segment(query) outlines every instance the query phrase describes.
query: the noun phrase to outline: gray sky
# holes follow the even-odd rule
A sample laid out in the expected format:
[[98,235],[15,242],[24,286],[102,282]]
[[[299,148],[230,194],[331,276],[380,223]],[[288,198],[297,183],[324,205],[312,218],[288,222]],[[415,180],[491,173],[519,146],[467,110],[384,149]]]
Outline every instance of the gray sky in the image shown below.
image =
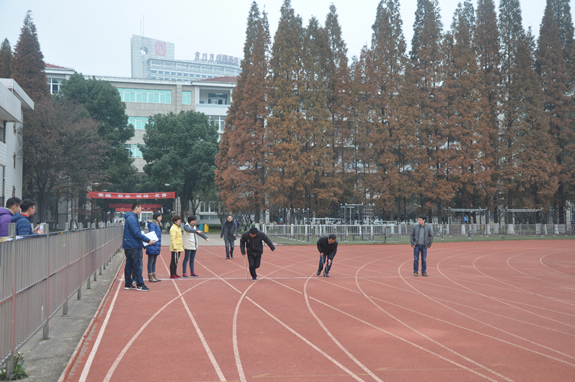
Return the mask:
[[[32,10],[45,62],[72,68],[83,74],[130,77],[130,39],[133,34],[140,34],[142,18],[144,18],[144,36],[175,43],[175,59],[194,59],[194,52],[221,54],[242,57],[246,22],[252,0],[224,0],[214,1],[182,0],[105,0],[93,1],[65,0],[52,1],[40,0],[0,0],[0,39],[8,38],[13,48],[16,44],[27,9]],[[292,6],[297,14],[301,15],[306,25],[311,16],[316,16],[323,25],[331,3],[335,4],[350,57],[359,55],[362,46],[369,43],[378,0],[292,0]],[[521,0],[524,27],[531,26],[537,37],[546,0]],[[404,34],[409,47],[417,0],[401,0],[401,8]],[[268,12],[272,37],[277,27],[282,0],[260,0],[257,5]],[[448,28],[459,0],[439,0],[444,28]],[[571,8],[575,7],[575,0],[571,0]],[[495,0],[496,8],[500,0]]]

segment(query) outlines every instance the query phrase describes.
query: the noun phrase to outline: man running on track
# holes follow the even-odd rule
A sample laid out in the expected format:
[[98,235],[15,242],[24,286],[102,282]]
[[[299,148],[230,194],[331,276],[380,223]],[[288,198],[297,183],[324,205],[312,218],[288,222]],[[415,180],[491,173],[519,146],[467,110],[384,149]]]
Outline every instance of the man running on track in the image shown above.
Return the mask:
[[245,256],[247,246],[247,253],[248,257],[250,274],[252,277],[252,281],[257,281],[257,276],[256,269],[259,268],[263,251],[263,241],[269,246],[272,251],[274,251],[275,247],[267,235],[253,226],[249,231],[243,234],[240,240],[240,252]]

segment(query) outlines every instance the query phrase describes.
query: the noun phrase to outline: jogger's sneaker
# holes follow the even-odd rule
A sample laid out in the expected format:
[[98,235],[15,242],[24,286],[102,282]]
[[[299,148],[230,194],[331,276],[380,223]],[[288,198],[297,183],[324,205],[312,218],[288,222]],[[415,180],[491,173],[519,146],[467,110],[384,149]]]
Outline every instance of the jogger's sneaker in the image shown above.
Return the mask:
[[188,276],[185,272],[182,276],[182,277],[187,278]]
[[136,288],[138,289],[136,290],[141,291],[150,291],[150,289],[145,285],[143,285]]
[[200,276],[194,273],[193,273],[189,275],[191,276],[189,277],[198,277]]
[[127,290],[134,290],[137,288],[134,285],[130,284],[131,285],[126,285],[124,289]]
[[257,278],[252,278],[252,281],[257,281]]
[[412,274],[414,274],[414,276],[418,276],[418,272],[416,271]]
[[328,273],[324,271],[324,277],[329,277]]
[[422,272],[422,276],[427,277],[428,277],[427,273],[426,272]]
[[318,270],[317,273],[318,277],[321,273],[321,270]]

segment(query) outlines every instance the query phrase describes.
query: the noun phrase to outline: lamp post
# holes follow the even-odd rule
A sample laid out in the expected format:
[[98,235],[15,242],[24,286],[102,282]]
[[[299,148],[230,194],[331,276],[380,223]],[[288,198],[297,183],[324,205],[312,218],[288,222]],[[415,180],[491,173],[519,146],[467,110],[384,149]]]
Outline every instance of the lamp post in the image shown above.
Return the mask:
[[[177,215],[178,213],[178,191],[176,188],[176,198],[174,204],[174,212],[175,210]],[[168,183],[163,184],[167,187],[170,187],[170,184]]]

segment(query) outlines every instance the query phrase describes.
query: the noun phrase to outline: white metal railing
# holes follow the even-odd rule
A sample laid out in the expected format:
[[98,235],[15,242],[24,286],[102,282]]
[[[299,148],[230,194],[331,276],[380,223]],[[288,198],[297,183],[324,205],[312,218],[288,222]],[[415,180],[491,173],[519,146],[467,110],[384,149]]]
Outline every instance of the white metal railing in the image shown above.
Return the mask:
[[109,225],[101,229],[87,229],[21,237],[11,236],[0,243],[0,364],[7,364],[7,376],[11,373],[14,357],[18,349],[39,330],[43,328],[43,337],[47,340],[49,332],[49,320],[61,307],[66,316],[68,299],[77,292],[77,299],[81,299],[81,287],[86,282],[89,289],[91,277],[95,280],[121,246],[123,229],[122,225]]
[[[363,225],[262,225],[262,229],[274,243],[282,244],[315,243],[319,237],[332,233],[336,235],[339,243],[360,243],[364,242],[377,243],[410,243],[410,237],[413,225],[409,224]],[[430,224],[433,229],[435,241],[499,240],[512,239],[538,239],[564,237],[575,237],[574,226],[567,224],[517,224],[492,223],[488,224]]]

